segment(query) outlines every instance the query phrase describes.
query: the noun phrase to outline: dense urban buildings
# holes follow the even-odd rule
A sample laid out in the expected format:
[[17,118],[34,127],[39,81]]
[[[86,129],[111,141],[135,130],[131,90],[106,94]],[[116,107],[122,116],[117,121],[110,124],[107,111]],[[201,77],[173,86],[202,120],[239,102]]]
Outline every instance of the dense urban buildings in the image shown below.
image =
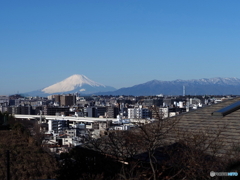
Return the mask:
[[[110,140],[110,145],[107,141],[108,147],[103,150],[104,154],[113,156],[113,152],[117,150],[118,146],[115,142],[120,141],[124,141],[124,147],[129,143],[138,147],[135,153],[139,155],[134,157],[141,161],[141,156],[144,156],[146,146],[141,143],[138,138],[146,144],[141,137],[141,128],[156,134],[159,130],[155,131],[154,128],[161,127],[163,122],[170,122],[174,119],[175,129],[171,131],[171,124],[167,126],[170,136],[166,136],[164,140],[171,144],[178,141],[179,138],[191,138],[191,134],[187,136],[183,133],[192,133],[188,130],[198,131],[198,127],[205,127],[204,132],[210,134],[207,129],[209,124],[217,131],[215,124],[218,122],[219,126],[223,125],[223,119],[235,122],[234,118],[238,112],[230,112],[226,118],[218,115],[213,116],[212,113],[232,104],[232,103],[239,102],[239,98],[228,96],[165,96],[161,95],[157,96],[89,96],[81,97],[76,94],[66,94],[64,95],[54,95],[46,98],[42,97],[24,97],[19,95],[9,96],[0,96],[0,109],[1,113],[6,112],[13,115],[18,119],[36,123],[34,127],[30,129],[31,134],[36,136],[37,128],[43,135],[41,142],[41,146],[48,149],[58,157],[63,153],[67,153],[75,147],[87,148],[90,142],[96,140],[102,144],[98,149],[104,148],[106,140]],[[222,150],[218,146],[219,154],[225,154],[228,148],[222,146]],[[140,133],[135,140],[128,137],[131,133]],[[8,118],[5,114],[1,121],[3,125],[7,124]],[[237,134],[233,131],[225,130],[232,138]],[[121,152],[122,157],[113,157],[122,161],[125,152]],[[220,136],[225,138],[224,143],[229,140],[228,136]],[[211,138],[216,135],[211,131]],[[213,153],[208,149],[207,153]],[[185,139],[186,143],[189,140]]]
[[[7,112],[18,117],[28,119],[38,119],[41,125],[42,132],[49,133],[56,142],[57,143],[59,138],[68,137],[64,131],[68,131],[74,129],[76,136],[72,137],[72,140],[67,139],[69,144],[78,140],[78,144],[83,141],[84,137],[89,136],[97,138],[108,133],[109,130],[128,130],[139,124],[143,125],[144,124],[149,123],[157,119],[164,119],[176,116],[180,114],[194,110],[232,98],[229,96],[167,96],[160,95],[156,96],[90,96],[80,97],[79,94],[66,94],[62,95],[53,95],[46,97],[24,97],[19,95],[7,96],[0,96],[0,112]],[[85,128],[84,133],[76,133],[79,132],[79,127]],[[19,115],[30,115],[24,117]],[[65,123],[62,124],[63,120]]]

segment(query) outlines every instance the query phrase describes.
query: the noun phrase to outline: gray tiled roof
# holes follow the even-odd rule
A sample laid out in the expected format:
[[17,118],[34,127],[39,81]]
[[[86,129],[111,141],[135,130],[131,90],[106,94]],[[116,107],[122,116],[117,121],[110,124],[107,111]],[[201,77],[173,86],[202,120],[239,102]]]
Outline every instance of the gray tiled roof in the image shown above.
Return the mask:
[[212,115],[213,112],[228,106],[240,100],[240,98],[235,98],[230,100],[226,100],[220,103],[209,106],[204,107],[200,109],[194,110],[187,113],[182,114],[178,116],[166,119],[165,121],[169,121],[174,119],[177,120],[175,127],[168,135],[166,139],[173,142],[180,139],[185,139],[189,138],[191,133],[199,134],[199,132],[205,132],[206,137],[211,140],[215,137],[217,133],[221,131],[218,139],[215,140],[222,144],[219,148],[219,154],[225,153],[232,148],[232,144],[235,143],[240,145],[240,109],[233,112],[224,116],[216,116]]

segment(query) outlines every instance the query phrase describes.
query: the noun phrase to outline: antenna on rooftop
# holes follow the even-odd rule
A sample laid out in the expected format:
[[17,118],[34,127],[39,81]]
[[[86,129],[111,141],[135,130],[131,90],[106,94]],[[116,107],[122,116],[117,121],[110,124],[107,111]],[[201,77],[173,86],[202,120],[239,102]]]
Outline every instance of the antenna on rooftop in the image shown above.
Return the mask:
[[185,86],[183,86],[183,96],[185,96]]

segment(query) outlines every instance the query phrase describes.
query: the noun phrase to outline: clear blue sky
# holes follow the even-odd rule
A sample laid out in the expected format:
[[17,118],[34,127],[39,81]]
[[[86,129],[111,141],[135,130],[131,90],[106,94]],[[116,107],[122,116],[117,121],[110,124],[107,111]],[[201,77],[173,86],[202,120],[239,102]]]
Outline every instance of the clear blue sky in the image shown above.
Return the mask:
[[148,1],[144,0],[68,0],[20,0],[12,1],[0,1],[0,94],[22,93],[43,88],[66,78],[74,74],[82,74],[97,82],[117,88],[128,87],[155,79],[160,80],[193,79],[219,77],[240,77],[240,9],[240,1],[206,0],[196,1],[188,0],[154,0]]

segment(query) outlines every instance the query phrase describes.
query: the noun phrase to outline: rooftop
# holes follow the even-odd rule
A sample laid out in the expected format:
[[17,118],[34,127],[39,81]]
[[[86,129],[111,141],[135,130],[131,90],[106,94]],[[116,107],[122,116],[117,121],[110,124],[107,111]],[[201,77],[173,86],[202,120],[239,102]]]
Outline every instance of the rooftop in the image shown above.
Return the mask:
[[[221,151],[219,154],[224,153],[232,147],[233,143],[236,145],[240,142],[240,98],[233,98],[235,99],[228,100],[209,106],[204,107],[200,109],[194,110],[187,113],[184,113],[176,117],[170,118],[168,120],[174,119],[178,118],[178,121],[173,131],[170,132],[172,140],[180,139],[184,133],[191,132],[197,133],[207,137],[211,140],[215,140],[221,143],[219,151]],[[186,135],[184,138],[187,138]],[[218,136],[218,138],[215,137]]]

